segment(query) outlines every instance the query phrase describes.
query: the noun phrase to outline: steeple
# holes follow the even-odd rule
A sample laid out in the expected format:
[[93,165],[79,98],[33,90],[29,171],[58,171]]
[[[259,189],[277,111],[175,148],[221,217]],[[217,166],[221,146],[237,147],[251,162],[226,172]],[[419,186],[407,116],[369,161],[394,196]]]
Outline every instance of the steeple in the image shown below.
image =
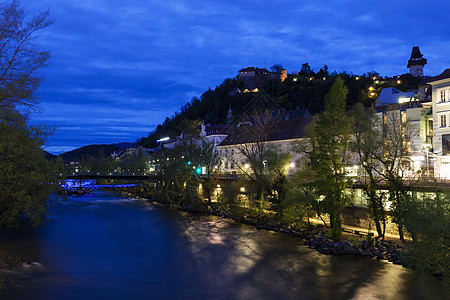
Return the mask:
[[427,59],[423,58],[423,53],[422,55],[418,46],[414,46],[412,49],[411,56],[408,62],[407,68],[411,69],[410,70],[410,74],[414,76],[423,76],[423,69],[425,64],[427,64]]
[[227,125],[233,125],[234,121],[234,117],[232,113],[231,104],[228,111],[227,120],[226,119]]

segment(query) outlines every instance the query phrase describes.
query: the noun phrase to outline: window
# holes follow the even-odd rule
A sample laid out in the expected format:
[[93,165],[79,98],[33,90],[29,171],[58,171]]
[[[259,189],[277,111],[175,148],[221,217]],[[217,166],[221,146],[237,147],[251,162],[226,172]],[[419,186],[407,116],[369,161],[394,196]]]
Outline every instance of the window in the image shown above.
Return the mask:
[[231,155],[234,155],[234,149],[231,149]]
[[406,111],[401,111],[401,123],[404,123],[402,124],[406,123],[407,120]]
[[450,135],[448,134],[446,135],[442,135],[442,154],[445,155],[450,154]]
[[225,164],[225,169],[228,169],[228,161],[226,161]]
[[225,156],[228,156],[228,149],[225,149]]
[[231,162],[230,165],[230,169],[234,169],[235,167],[233,162]]
[[431,119],[427,120],[427,134],[428,136],[432,136],[433,134],[433,121],[434,120]]
[[440,118],[440,127],[446,127],[446,115],[441,115]]
[[441,90],[440,93],[440,103],[445,102],[446,100],[445,96],[446,96],[445,90]]

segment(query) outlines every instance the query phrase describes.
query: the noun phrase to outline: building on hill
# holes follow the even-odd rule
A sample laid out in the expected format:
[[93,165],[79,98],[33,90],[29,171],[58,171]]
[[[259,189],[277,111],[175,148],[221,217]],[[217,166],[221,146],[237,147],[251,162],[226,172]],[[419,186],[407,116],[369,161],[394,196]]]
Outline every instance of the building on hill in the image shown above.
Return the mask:
[[239,71],[238,80],[240,82],[243,84],[242,90],[239,90],[239,92],[258,92],[264,82],[268,80],[278,80],[282,82],[287,78],[287,72],[284,68],[280,73],[274,72],[269,72],[266,68],[248,67],[242,69]]
[[410,74],[414,76],[424,76],[424,72],[423,71],[425,64],[427,64],[427,59],[423,58],[423,53],[422,55],[418,46],[414,46],[412,49],[411,55],[409,60],[408,61],[407,68],[411,69],[410,70]]

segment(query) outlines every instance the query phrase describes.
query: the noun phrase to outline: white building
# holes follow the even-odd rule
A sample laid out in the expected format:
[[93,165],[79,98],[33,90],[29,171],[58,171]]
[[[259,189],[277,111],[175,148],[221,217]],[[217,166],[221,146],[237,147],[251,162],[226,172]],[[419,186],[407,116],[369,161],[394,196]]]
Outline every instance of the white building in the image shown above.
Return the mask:
[[435,170],[435,177],[446,179],[450,179],[450,69],[446,69],[443,73],[435,77],[428,79],[427,82],[431,86],[433,117],[433,150],[435,162],[434,166]]
[[299,168],[304,161],[303,157],[299,154],[292,151],[291,146],[294,141],[299,141],[306,138],[306,126],[312,121],[313,117],[303,117],[305,118],[288,119],[284,119],[277,121],[268,133],[266,137],[261,141],[257,131],[261,130],[260,125],[247,124],[235,128],[223,141],[218,147],[219,154],[222,159],[222,163],[220,170],[226,173],[239,173],[249,168],[247,158],[239,150],[246,146],[255,147],[265,147],[274,146],[283,152],[291,152],[292,158],[289,167],[293,170]]

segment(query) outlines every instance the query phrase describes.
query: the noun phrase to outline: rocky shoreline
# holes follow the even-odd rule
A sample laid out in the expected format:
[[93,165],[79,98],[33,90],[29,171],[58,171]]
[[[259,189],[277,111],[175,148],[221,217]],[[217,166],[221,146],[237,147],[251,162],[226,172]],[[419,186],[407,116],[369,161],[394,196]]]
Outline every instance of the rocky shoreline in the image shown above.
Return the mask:
[[[382,240],[376,237],[370,242],[364,239],[359,241],[362,237],[355,236],[351,241],[345,239],[339,242],[336,242],[327,237],[327,229],[323,226],[317,226],[311,225],[306,228],[297,226],[285,226],[271,219],[257,219],[245,216],[237,217],[229,214],[225,211],[219,209],[211,208],[205,213],[231,219],[243,224],[254,226],[259,229],[272,231],[287,235],[294,238],[298,238],[304,240],[304,244],[309,248],[317,250],[319,253],[327,255],[345,255],[349,256],[373,258],[390,261],[395,264],[406,266],[408,259],[404,252],[405,248],[397,242],[390,240]],[[183,211],[191,211],[188,209],[183,209]]]

